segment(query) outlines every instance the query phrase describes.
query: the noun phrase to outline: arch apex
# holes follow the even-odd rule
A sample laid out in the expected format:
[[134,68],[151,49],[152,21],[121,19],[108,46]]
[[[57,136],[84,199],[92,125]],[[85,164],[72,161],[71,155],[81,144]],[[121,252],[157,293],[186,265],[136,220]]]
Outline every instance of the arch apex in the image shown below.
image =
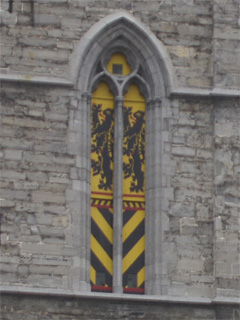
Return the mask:
[[102,53],[109,45],[113,45],[115,40],[121,38],[136,48],[136,52],[141,53],[144,63],[149,65],[150,74],[152,74],[154,88],[152,93],[153,97],[160,94],[167,97],[175,87],[175,76],[171,60],[164,46],[161,42],[152,32],[152,31],[139,20],[126,10],[119,10],[103,18],[93,25],[80,40],[71,57],[69,73],[70,78],[81,91],[88,91],[88,84],[90,80],[92,68]]

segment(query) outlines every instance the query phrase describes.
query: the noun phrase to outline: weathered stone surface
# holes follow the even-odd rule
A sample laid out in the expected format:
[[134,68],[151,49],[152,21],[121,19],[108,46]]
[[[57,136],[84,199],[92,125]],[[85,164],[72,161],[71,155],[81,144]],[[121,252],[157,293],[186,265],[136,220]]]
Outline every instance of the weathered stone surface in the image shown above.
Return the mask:
[[[238,305],[234,305],[225,307],[220,305],[215,305],[211,306],[205,305],[202,306],[192,305],[183,306],[182,304],[158,302],[134,301],[105,300],[104,304],[100,298],[87,299],[89,298],[58,297],[42,295],[36,298],[27,294],[21,295],[3,294],[1,298],[2,314],[7,319],[11,320],[19,319],[33,320],[47,317],[51,319],[55,319],[72,320],[76,319],[83,320],[97,319],[118,320],[123,318],[127,320],[133,319],[137,320],[144,319],[159,319],[180,320],[184,319],[189,320],[201,320],[205,319],[212,320],[237,320],[239,315]],[[19,317],[19,306],[21,306],[20,319]],[[53,281],[56,277],[50,281],[50,286]],[[40,270],[44,273],[45,269]],[[34,281],[34,275],[31,280]]]
[[[150,150],[159,149],[161,156],[154,164],[157,173],[147,178],[155,182],[160,191],[154,200],[152,189],[149,193],[150,205],[155,204],[147,215],[156,214],[156,220],[162,227],[151,236],[159,240],[155,249],[148,243],[148,250],[162,251],[161,261],[154,265],[149,261],[148,267],[154,269],[161,280],[161,293],[171,296],[202,297],[212,298],[217,294],[229,299],[238,297],[239,293],[240,167],[240,118],[239,99],[230,96],[233,89],[239,89],[239,0],[189,1],[143,1],[41,0],[35,1],[35,12],[32,18],[30,2],[13,1],[13,14],[8,13],[9,1],[2,0],[0,16],[1,32],[1,67],[4,75],[19,74],[23,81],[3,81],[1,85],[1,175],[0,217],[1,227],[1,281],[7,285],[11,285],[72,290],[80,291],[80,274],[87,274],[89,287],[89,206],[90,148],[88,127],[86,123],[90,117],[87,103],[82,105],[83,94],[76,87],[32,81],[33,77],[45,75],[50,83],[53,76],[67,79],[71,57],[80,40],[93,25],[102,18],[121,9],[127,10],[141,21],[160,41],[170,58],[176,78],[176,86],[187,90],[191,87],[200,88],[197,95],[170,95],[165,97],[157,117],[159,135]],[[109,316],[100,305],[83,305],[78,301],[70,302],[61,319],[74,319],[75,315],[90,320],[99,317],[106,319],[158,319],[160,310],[166,319],[238,319],[239,314],[236,308],[227,307],[170,309],[154,305],[153,311],[149,306],[116,304],[108,305]],[[3,315],[8,319],[34,320],[48,315],[53,319],[60,319],[59,314],[54,314],[47,301],[43,302],[44,310],[38,310],[30,316],[28,302],[25,309],[18,313],[11,301],[4,300]],[[203,89],[210,89],[214,86],[220,89],[219,98],[205,94]],[[152,119],[148,120],[149,133],[153,133]],[[152,152],[145,157],[151,164]],[[221,89],[229,89],[227,98]],[[53,301],[56,307],[60,302]],[[33,17],[35,25],[31,25]]]

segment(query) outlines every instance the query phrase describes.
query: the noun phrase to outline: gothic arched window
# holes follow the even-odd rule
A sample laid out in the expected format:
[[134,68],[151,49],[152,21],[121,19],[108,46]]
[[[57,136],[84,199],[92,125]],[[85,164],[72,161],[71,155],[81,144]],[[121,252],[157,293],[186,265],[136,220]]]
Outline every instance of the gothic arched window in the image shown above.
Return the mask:
[[164,248],[164,225],[167,229],[164,215],[168,202],[165,192],[169,192],[168,165],[170,160],[169,156],[163,152],[164,140],[167,136],[167,110],[169,106],[168,94],[173,86],[173,75],[171,61],[159,40],[141,22],[125,11],[118,11],[100,20],[86,33],[74,51],[71,61],[71,71],[72,79],[76,84],[76,94],[69,120],[69,136],[68,153],[76,156],[76,171],[71,174],[77,179],[67,193],[69,207],[72,213],[73,229],[73,245],[79,255],[74,261],[72,268],[72,288],[81,291],[107,291],[117,293],[127,292],[132,293],[142,293],[158,295],[164,292],[165,271],[167,267]]
[[[145,116],[146,102],[139,85],[144,86],[145,82],[140,74],[141,66],[125,48],[124,52],[116,51],[104,53],[99,62],[93,84],[95,88],[92,95],[91,112],[91,277],[91,286],[93,291],[112,291],[114,272],[122,271],[122,284],[123,292],[134,293],[144,293],[145,271],[145,230],[144,226],[145,216]],[[118,255],[114,250],[114,244],[122,241],[121,248],[117,247]]]

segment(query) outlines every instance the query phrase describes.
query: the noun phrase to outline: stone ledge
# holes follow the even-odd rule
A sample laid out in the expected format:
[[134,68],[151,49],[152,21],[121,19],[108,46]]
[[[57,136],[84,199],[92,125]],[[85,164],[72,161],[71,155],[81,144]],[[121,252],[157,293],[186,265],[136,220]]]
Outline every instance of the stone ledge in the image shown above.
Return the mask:
[[221,88],[206,89],[196,88],[175,88],[177,89],[173,89],[170,93],[170,96],[183,97],[191,96],[194,97],[211,97],[215,98],[226,97],[226,98],[233,97],[240,97],[240,90],[229,89]]
[[0,82],[13,82],[39,84],[46,85],[50,85],[65,86],[72,87],[75,85],[70,81],[66,79],[62,78],[61,78],[38,76],[27,75],[13,74],[0,74]]
[[46,295],[53,296],[74,297],[81,298],[98,299],[120,301],[130,301],[149,302],[151,303],[156,302],[160,303],[181,304],[209,305],[220,304],[235,305],[240,303],[239,298],[217,297],[214,298],[192,297],[162,296],[146,295],[141,296],[139,295],[126,294],[104,293],[83,292],[66,290],[58,289],[38,288],[34,287],[16,286],[6,286],[2,285],[0,288],[0,294],[26,294],[46,296]]
[[[169,95],[175,97],[205,97],[210,98],[208,97],[219,98],[235,98],[240,97],[240,90],[229,89],[219,88],[208,89],[194,88],[176,88],[172,89]],[[57,85],[61,86],[74,87],[74,83],[72,81],[62,78],[42,76],[25,75],[15,74],[8,74],[2,73],[0,76],[0,82],[10,82],[29,83],[47,85]]]

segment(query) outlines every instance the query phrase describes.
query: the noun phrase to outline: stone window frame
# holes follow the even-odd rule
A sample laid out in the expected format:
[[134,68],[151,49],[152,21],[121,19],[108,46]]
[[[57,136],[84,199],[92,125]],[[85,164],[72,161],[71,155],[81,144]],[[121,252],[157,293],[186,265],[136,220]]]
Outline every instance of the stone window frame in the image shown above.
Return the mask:
[[[126,11],[119,11],[104,18],[94,25],[84,36],[75,50],[71,59],[70,75],[76,86],[76,103],[70,115],[68,138],[68,153],[76,156],[80,178],[73,181],[72,189],[67,191],[67,198],[68,206],[72,214],[72,244],[79,253],[72,268],[72,289],[79,291],[90,291],[90,206],[91,188],[90,184],[91,156],[90,142],[91,138],[91,96],[96,80],[95,75],[98,62],[106,51],[110,52],[118,49],[122,52],[129,50],[138,57],[138,63],[141,64],[145,82],[136,76],[137,82],[146,99],[146,201],[145,234],[146,238],[145,261],[146,272],[145,277],[145,294],[162,295],[163,276],[166,271],[163,261],[164,248],[163,237],[163,228],[164,228],[162,211],[164,192],[163,179],[165,174],[162,169],[163,157],[163,142],[161,133],[163,129],[163,111],[169,104],[168,97],[174,84],[173,69],[169,58],[159,40],[139,21]],[[122,212],[114,220],[114,239],[113,258],[114,262],[113,277],[113,293],[123,293],[121,272],[122,258],[121,252],[122,248],[121,232],[122,224]],[[118,122],[121,121],[120,113],[124,95],[115,97],[115,105]],[[115,169],[119,173],[114,175],[121,178],[122,161],[116,160]],[[119,192],[115,189],[116,200],[122,191],[121,187],[122,182],[118,180]],[[117,199],[114,208],[120,212],[122,204]],[[115,123],[116,131],[121,127],[122,123]],[[115,145],[120,145],[117,140]]]

